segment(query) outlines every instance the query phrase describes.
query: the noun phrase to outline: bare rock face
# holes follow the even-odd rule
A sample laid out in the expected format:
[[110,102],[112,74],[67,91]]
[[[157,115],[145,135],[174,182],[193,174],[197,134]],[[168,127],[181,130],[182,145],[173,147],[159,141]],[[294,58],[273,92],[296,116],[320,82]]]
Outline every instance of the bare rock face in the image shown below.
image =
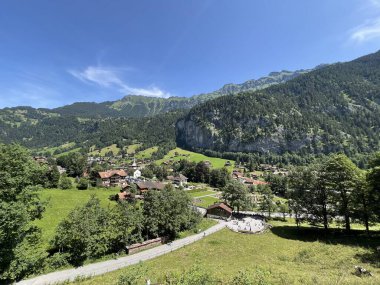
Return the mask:
[[306,134],[303,138],[296,140],[288,141],[286,140],[285,131],[281,126],[276,129],[277,130],[268,136],[262,136],[259,138],[252,140],[244,139],[242,132],[237,131],[229,135],[228,138],[221,136],[217,127],[217,122],[207,125],[203,124],[190,116],[178,121],[176,126],[177,132],[177,143],[182,146],[187,147],[209,149],[221,151],[238,152],[256,152],[265,153],[269,152],[276,153],[280,153],[285,150],[290,151],[296,151],[310,144],[313,138]]
[[177,141],[181,145],[194,147],[205,148],[213,149],[215,144],[214,140],[218,138],[214,137],[211,131],[207,129],[202,127],[195,122],[191,120],[182,119],[178,121],[176,126],[177,130]]

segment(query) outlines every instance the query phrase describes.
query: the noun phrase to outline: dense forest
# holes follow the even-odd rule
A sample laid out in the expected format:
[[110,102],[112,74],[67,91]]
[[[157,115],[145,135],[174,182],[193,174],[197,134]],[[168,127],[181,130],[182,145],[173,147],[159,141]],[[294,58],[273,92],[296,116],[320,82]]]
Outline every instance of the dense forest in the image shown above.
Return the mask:
[[339,63],[327,66],[300,76],[290,81],[255,92],[247,92],[234,96],[224,96],[204,103],[193,108],[184,119],[177,122],[177,143],[181,146],[191,148],[207,149],[219,152],[245,152],[282,155],[290,152],[301,156],[311,154],[316,155],[334,152],[343,152],[350,156],[354,156],[358,153],[369,153],[380,148],[380,52],[346,63]]
[[175,147],[175,122],[185,114],[181,111],[175,111],[151,117],[143,118],[115,118],[82,120],[72,116],[64,117],[49,117],[41,120],[34,124],[23,124],[16,128],[5,126],[0,126],[4,136],[1,136],[2,142],[7,143],[18,142],[29,148],[36,148],[46,146],[58,146],[70,142],[74,142],[77,147],[82,147],[85,151],[95,144],[98,147],[104,147],[112,144],[116,144],[121,148],[130,144],[136,141],[142,142],[144,148],[158,146],[165,149],[166,152]]

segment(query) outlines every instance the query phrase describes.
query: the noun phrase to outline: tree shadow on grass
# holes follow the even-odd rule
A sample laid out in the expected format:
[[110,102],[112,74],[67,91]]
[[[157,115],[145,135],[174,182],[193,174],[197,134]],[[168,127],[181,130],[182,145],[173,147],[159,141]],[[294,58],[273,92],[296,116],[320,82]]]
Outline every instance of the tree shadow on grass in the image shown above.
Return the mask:
[[295,226],[275,226],[270,229],[272,233],[282,238],[293,240],[297,240],[305,242],[313,242],[317,241],[327,243],[325,244],[341,245],[364,248],[368,250],[367,252],[363,254],[359,253],[354,256],[364,263],[369,263],[376,267],[380,267],[380,253],[376,250],[380,245],[380,232],[374,231],[370,231],[369,236],[364,230],[352,230],[348,233],[341,229],[328,229],[327,233],[323,228],[307,227],[300,227],[299,229]]

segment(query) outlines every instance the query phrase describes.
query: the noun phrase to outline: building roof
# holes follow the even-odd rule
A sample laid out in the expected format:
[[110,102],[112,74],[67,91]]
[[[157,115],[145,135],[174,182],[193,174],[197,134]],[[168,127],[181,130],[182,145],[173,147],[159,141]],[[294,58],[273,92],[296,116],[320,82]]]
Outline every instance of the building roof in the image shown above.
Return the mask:
[[121,200],[125,200],[128,196],[130,194],[125,191],[121,192],[119,192],[118,195],[118,199]]
[[127,172],[124,170],[107,170],[109,171],[100,172],[98,173],[101,179],[102,178],[109,178],[115,175],[124,176],[124,177],[127,176]]
[[171,176],[173,175],[167,176],[168,181],[169,180],[174,181],[179,181],[184,182],[188,180],[189,179],[185,176],[181,174],[177,175],[179,176]]
[[270,183],[263,181],[257,180],[253,180],[253,184],[256,185],[267,185]]
[[235,175],[237,177],[243,177],[243,174],[241,172],[237,171],[233,171],[232,175]]
[[165,186],[166,185],[160,182],[146,181],[142,181],[144,182],[138,182],[136,183],[137,187],[141,190],[146,189],[150,190],[152,189],[163,190]]
[[226,211],[231,214],[232,214],[233,210],[231,207],[226,204],[222,202],[218,203],[216,203],[208,207],[207,210],[215,209],[216,208],[220,208]]

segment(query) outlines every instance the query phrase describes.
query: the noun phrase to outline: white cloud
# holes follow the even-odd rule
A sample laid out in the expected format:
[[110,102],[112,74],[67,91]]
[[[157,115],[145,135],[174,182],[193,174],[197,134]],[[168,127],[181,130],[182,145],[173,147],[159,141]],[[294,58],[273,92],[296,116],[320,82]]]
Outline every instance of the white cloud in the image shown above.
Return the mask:
[[361,24],[352,29],[348,31],[349,37],[349,42],[354,43],[361,44],[372,40],[380,38],[380,0],[366,0],[368,1],[363,1],[362,6],[362,10],[360,14],[364,13],[366,16],[366,20]]
[[94,83],[102,87],[109,88],[117,88],[119,92],[120,92],[126,95],[139,95],[155,97],[161,97],[166,98],[172,96],[168,93],[155,86],[151,86],[147,88],[138,88],[130,86],[123,81],[120,74],[123,69],[120,69],[108,67],[94,66],[88,66],[85,70],[81,71],[70,70],[68,71],[70,74],[84,82],[90,83]]
[[351,31],[350,39],[354,41],[354,42],[361,43],[372,40],[376,38],[380,38],[380,17],[367,21],[363,24],[355,28]]

